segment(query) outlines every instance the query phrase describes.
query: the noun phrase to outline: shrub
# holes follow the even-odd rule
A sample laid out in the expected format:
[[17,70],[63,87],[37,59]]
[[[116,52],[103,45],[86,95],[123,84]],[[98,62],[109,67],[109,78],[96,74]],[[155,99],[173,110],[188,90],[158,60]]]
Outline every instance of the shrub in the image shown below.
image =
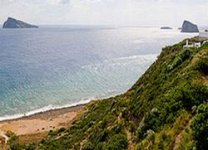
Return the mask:
[[11,131],[7,131],[6,135],[9,137],[8,143],[10,147],[11,150],[21,150],[21,147],[19,143],[19,138]]
[[197,70],[206,75],[208,75],[208,58],[205,58],[201,59],[198,61],[196,66]]
[[30,144],[25,146],[25,150],[36,150],[36,146],[38,146],[34,144]]
[[64,132],[66,129],[63,127],[59,129],[58,132],[59,133]]
[[128,141],[126,136],[122,134],[118,134],[114,135],[110,138],[108,142],[104,147],[104,149],[111,150],[126,150],[128,146]]
[[198,105],[206,101],[208,97],[208,90],[206,86],[198,84],[194,84],[188,83],[184,85],[179,88],[180,93],[181,93],[179,97],[177,98],[180,99],[182,101],[183,105],[186,109],[191,110],[193,106]]
[[89,141],[87,142],[83,145],[83,150],[93,150],[94,149],[94,145],[90,142]]
[[16,136],[15,133],[14,133],[11,131],[7,131],[6,133],[6,137],[7,135],[10,139],[11,138]]
[[58,134],[56,130],[55,131],[51,130],[48,132],[48,135],[52,137],[52,136],[56,136]]
[[170,65],[168,65],[168,71],[172,70],[181,64],[186,60],[189,58],[190,58],[191,54],[191,50],[187,49],[186,49],[183,51],[179,54],[178,54]]
[[197,112],[197,113],[194,118],[192,124],[192,128],[194,137],[197,142],[197,149],[203,150],[207,148],[208,146],[208,104],[206,103],[207,104],[202,104],[198,107]]

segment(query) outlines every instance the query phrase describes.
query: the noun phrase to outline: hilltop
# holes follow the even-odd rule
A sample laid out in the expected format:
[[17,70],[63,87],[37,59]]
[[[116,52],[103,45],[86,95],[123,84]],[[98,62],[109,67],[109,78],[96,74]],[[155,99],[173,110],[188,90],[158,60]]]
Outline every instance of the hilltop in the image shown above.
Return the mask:
[[[171,149],[175,150],[184,149],[195,149],[204,150],[208,145],[208,106],[207,102],[208,98],[208,43],[199,48],[183,48],[185,40],[177,44],[164,48],[156,60],[135,84],[124,94],[104,100],[94,101],[88,104],[79,116],[70,124],[68,128],[64,128],[54,131],[49,131],[47,138],[38,143],[26,145],[20,145],[18,142],[18,137],[12,136],[9,142],[12,149],[30,149],[53,150],[78,149],[89,150],[107,150],[144,149]],[[194,39],[189,39],[193,41]]]

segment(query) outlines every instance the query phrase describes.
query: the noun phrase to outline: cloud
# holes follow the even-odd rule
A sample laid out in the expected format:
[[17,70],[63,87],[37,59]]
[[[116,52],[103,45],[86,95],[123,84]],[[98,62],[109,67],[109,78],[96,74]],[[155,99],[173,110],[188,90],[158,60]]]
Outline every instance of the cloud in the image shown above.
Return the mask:
[[204,0],[162,0],[95,0],[30,0],[0,0],[0,21],[2,22],[9,16],[15,17],[30,22],[37,24],[100,24],[135,25],[175,25],[179,26],[184,19],[190,20],[198,24],[206,24],[208,21],[208,15],[207,11],[208,7],[208,1]]

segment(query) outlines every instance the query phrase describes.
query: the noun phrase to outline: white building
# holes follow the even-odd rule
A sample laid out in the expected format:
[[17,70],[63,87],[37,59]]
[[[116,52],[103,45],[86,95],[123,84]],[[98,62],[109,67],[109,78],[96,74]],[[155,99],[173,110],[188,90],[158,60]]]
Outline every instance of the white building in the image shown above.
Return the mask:
[[186,45],[183,46],[183,48],[200,48],[202,46],[201,43],[202,42],[194,42],[191,44],[190,45],[188,40],[186,40]]

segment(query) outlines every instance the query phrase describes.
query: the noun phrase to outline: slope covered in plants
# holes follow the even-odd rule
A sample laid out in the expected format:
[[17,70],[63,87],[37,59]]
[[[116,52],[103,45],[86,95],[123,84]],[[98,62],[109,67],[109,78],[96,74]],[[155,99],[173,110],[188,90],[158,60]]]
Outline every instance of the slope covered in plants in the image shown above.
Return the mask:
[[204,150],[208,145],[208,58],[208,44],[203,45],[201,48],[196,48],[184,49],[185,40],[175,45],[164,48],[158,58],[138,81],[124,94],[104,100],[92,102],[86,106],[86,110],[73,122],[68,129],[59,131],[50,132],[47,138],[37,145],[35,144],[21,146],[17,144],[13,144],[13,149],[30,149],[53,150],[79,149],[88,150],[104,150],[145,149],[194,149]]

